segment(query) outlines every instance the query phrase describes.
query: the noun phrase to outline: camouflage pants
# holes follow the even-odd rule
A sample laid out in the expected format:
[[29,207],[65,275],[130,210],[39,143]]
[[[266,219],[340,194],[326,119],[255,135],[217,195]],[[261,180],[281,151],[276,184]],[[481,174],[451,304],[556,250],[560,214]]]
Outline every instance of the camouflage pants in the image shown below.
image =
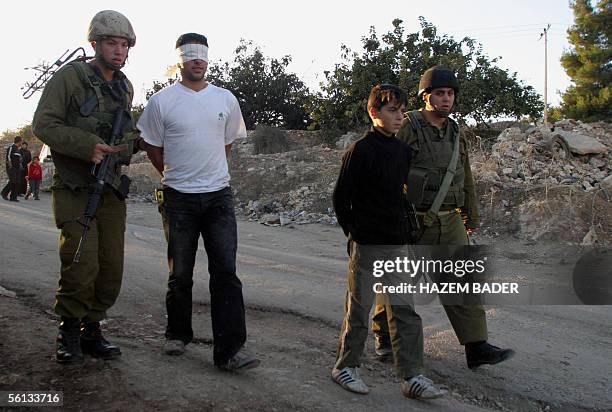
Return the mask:
[[[444,305],[445,311],[450,322],[461,345],[472,342],[486,341],[488,336],[486,317],[484,309],[481,305]],[[438,217],[432,226],[426,229],[418,244],[424,245],[468,245],[469,241],[460,214],[454,213]],[[389,328],[387,320],[388,316],[383,305],[376,305],[372,319],[372,328],[374,333],[378,335],[384,340],[389,340]]]
[[125,202],[120,200],[109,190],[105,191],[97,216],[91,223],[88,237],[79,263],[72,263],[84,227],[76,219],[81,219],[86,207],[88,195],[86,191],[76,192],[66,188],[52,190],[53,209],[56,226],[60,229],[59,250],[61,264],[59,282],[54,308],[56,313],[60,316],[83,319],[87,321],[99,321],[106,317],[106,312],[114,303],[118,296],[122,281],[124,254],[124,239],[126,212]]

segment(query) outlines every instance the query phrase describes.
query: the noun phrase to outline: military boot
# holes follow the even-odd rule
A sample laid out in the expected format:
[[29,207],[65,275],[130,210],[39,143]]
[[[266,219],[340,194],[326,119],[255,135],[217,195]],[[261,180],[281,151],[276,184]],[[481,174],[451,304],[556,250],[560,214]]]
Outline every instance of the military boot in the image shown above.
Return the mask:
[[115,359],[121,355],[121,351],[119,347],[107,341],[103,336],[101,331],[99,322],[82,322],[81,327],[80,340],[83,353],[90,355],[96,358],[100,358],[106,360]]
[[79,324],[80,322],[78,318],[70,318],[62,317],[59,328],[59,332],[56,341],[56,362],[63,364],[83,363],[83,356],[80,345],[79,338]]
[[467,365],[469,369],[476,368],[484,364],[494,365],[509,359],[514,356],[515,352],[511,349],[502,349],[490,344],[485,341],[480,341],[482,342],[468,343],[465,346]]

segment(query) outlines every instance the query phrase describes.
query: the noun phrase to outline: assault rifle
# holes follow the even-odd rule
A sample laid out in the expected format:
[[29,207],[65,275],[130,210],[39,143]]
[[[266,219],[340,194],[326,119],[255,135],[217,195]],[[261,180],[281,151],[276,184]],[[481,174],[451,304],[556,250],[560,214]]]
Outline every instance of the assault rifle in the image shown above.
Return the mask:
[[[73,263],[78,263],[89,232],[91,222],[96,216],[97,211],[103,196],[105,185],[111,186],[119,198],[123,199],[128,195],[130,180],[125,176],[119,177],[120,183],[118,188],[114,187],[117,181],[116,168],[118,164],[122,163],[118,153],[110,153],[105,155],[101,163],[93,167],[93,173],[95,180],[91,186],[83,219],[79,223],[83,225],[83,232],[73,259]],[[125,120],[130,118],[124,108],[120,107],[115,110],[111,135],[106,144],[112,147],[121,135]]]

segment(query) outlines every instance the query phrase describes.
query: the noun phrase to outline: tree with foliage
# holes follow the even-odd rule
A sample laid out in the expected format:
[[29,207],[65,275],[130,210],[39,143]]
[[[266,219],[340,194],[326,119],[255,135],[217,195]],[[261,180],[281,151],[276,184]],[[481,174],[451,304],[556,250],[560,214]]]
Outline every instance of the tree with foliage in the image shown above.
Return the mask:
[[229,90],[236,96],[240,103],[243,116],[248,129],[254,129],[257,124],[262,124],[289,129],[305,129],[308,125],[310,119],[305,107],[310,98],[310,94],[308,89],[295,73],[287,73],[287,68],[292,59],[288,54],[279,59],[265,57],[260,48],[249,41],[242,40],[235,51],[235,57],[232,63],[214,63],[209,68],[209,78],[215,84]]
[[34,152],[39,149],[42,144],[36,137],[33,133],[31,124],[27,124],[22,126],[15,130],[7,130],[3,132],[0,136],[0,141],[3,142],[1,146],[2,147],[9,144],[12,144],[15,136],[20,136],[29,144],[31,152]]
[[[311,121],[306,108],[311,97],[308,89],[295,73],[287,73],[287,67],[291,62],[291,57],[287,55],[279,59],[265,57],[260,48],[249,41],[242,40],[235,51],[235,57],[232,63],[218,61],[209,63],[207,77],[213,84],[230,90],[238,99],[246,126],[250,130],[255,129],[256,125],[265,125],[290,129],[305,129]],[[178,80],[178,76],[162,82],[154,81],[153,86],[146,93],[147,100],[156,92],[172,84]],[[138,106],[133,109],[134,118],[138,118],[144,107]]]
[[595,9],[591,4],[591,0],[576,0],[570,3],[575,17],[575,24],[567,31],[569,43],[574,47],[562,55],[560,62],[575,85],[569,87],[563,95],[562,112],[567,117],[587,121],[608,120],[612,119],[612,49],[610,43],[612,28],[612,0],[600,0]]
[[533,87],[524,85],[517,79],[516,73],[512,74],[496,66],[497,58],[489,59],[476,41],[467,37],[458,41],[446,35],[439,35],[435,26],[420,17],[420,31],[406,34],[400,18],[393,21],[393,30],[379,37],[374,28],[370,28],[369,35],[362,38],[363,53],[357,54],[343,44],[341,57],[343,61],[335,66],[335,70],[325,72],[325,80],[321,85],[322,91],[312,106],[312,116],[316,126],[323,128],[332,128],[344,130],[359,128],[369,123],[365,108],[369,92],[372,86],[378,83],[394,83],[406,90],[409,96],[409,108],[419,108],[423,104],[417,97],[419,79],[422,73],[433,65],[442,65],[455,69],[461,88],[457,101],[456,116],[463,122],[470,118],[481,124],[492,118],[505,116],[518,118],[524,116],[539,117],[543,106]]

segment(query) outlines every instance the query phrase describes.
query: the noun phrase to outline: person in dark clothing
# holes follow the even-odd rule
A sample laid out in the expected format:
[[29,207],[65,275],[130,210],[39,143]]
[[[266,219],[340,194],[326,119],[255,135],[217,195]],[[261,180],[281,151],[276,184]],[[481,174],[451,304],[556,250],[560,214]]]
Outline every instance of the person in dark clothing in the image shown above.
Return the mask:
[[26,178],[28,173],[28,166],[32,159],[31,151],[28,148],[28,143],[24,140],[20,149],[21,157],[20,180],[19,179],[18,195],[21,196],[26,194],[28,186],[28,182]]
[[[465,246],[469,244],[468,236],[479,227],[478,199],[470,165],[468,144],[457,123],[450,116],[455,106],[456,97],[461,89],[453,69],[438,66],[434,66],[423,73],[419,86],[418,98],[424,102],[424,109],[407,113],[407,117],[397,134],[397,138],[410,146],[412,154],[411,168],[408,172],[411,195],[420,199],[413,202],[423,226],[423,231],[415,244],[423,246]],[[493,365],[510,359],[514,354],[513,349],[496,347],[488,342],[486,313],[482,305],[456,305],[442,304],[460,344],[465,347],[467,365],[471,370],[485,364]],[[383,361],[392,351],[385,308],[377,305],[374,310],[373,321],[373,330],[375,337],[375,353]],[[455,171],[449,186],[443,189],[442,184],[456,144],[458,153]],[[441,193],[441,203],[434,207],[439,193]]]
[[[358,369],[368,332],[369,313],[375,299],[373,268],[378,261],[388,261],[408,255],[407,220],[404,210],[406,182],[410,161],[410,148],[395,137],[395,133],[400,129],[407,100],[406,94],[397,86],[384,84],[373,87],[368,102],[368,112],[374,125],[362,138],[349,147],[343,158],[341,170],[333,195],[333,202],[340,226],[349,239],[349,260],[348,283],[345,305],[345,313],[336,361],[331,374],[332,379],[346,390],[362,394],[367,394],[370,390],[359,376]],[[400,305],[388,295],[376,292],[376,301],[386,307],[392,338],[396,371],[402,379],[401,388],[403,394],[411,398],[432,399],[442,396],[443,392],[423,375],[423,332],[421,318],[414,310],[412,299],[408,294]],[[398,278],[398,273],[386,273],[385,278]]]
[[[19,184],[21,173],[21,160],[22,156],[20,149],[23,141],[21,136],[16,136],[12,145],[8,147],[5,155],[6,169],[9,181],[1,191],[1,195],[4,200],[8,200],[18,202],[17,195],[18,197]],[[10,199],[8,198],[10,193]]]
[[[401,190],[407,176],[410,154],[408,146],[395,138],[393,134],[386,135],[384,130],[374,126],[359,140],[349,147],[343,157],[341,169],[333,195],[334,208],[339,224],[350,241],[354,241],[360,244],[407,244],[404,227],[403,198]],[[398,117],[402,116],[398,109]]]

